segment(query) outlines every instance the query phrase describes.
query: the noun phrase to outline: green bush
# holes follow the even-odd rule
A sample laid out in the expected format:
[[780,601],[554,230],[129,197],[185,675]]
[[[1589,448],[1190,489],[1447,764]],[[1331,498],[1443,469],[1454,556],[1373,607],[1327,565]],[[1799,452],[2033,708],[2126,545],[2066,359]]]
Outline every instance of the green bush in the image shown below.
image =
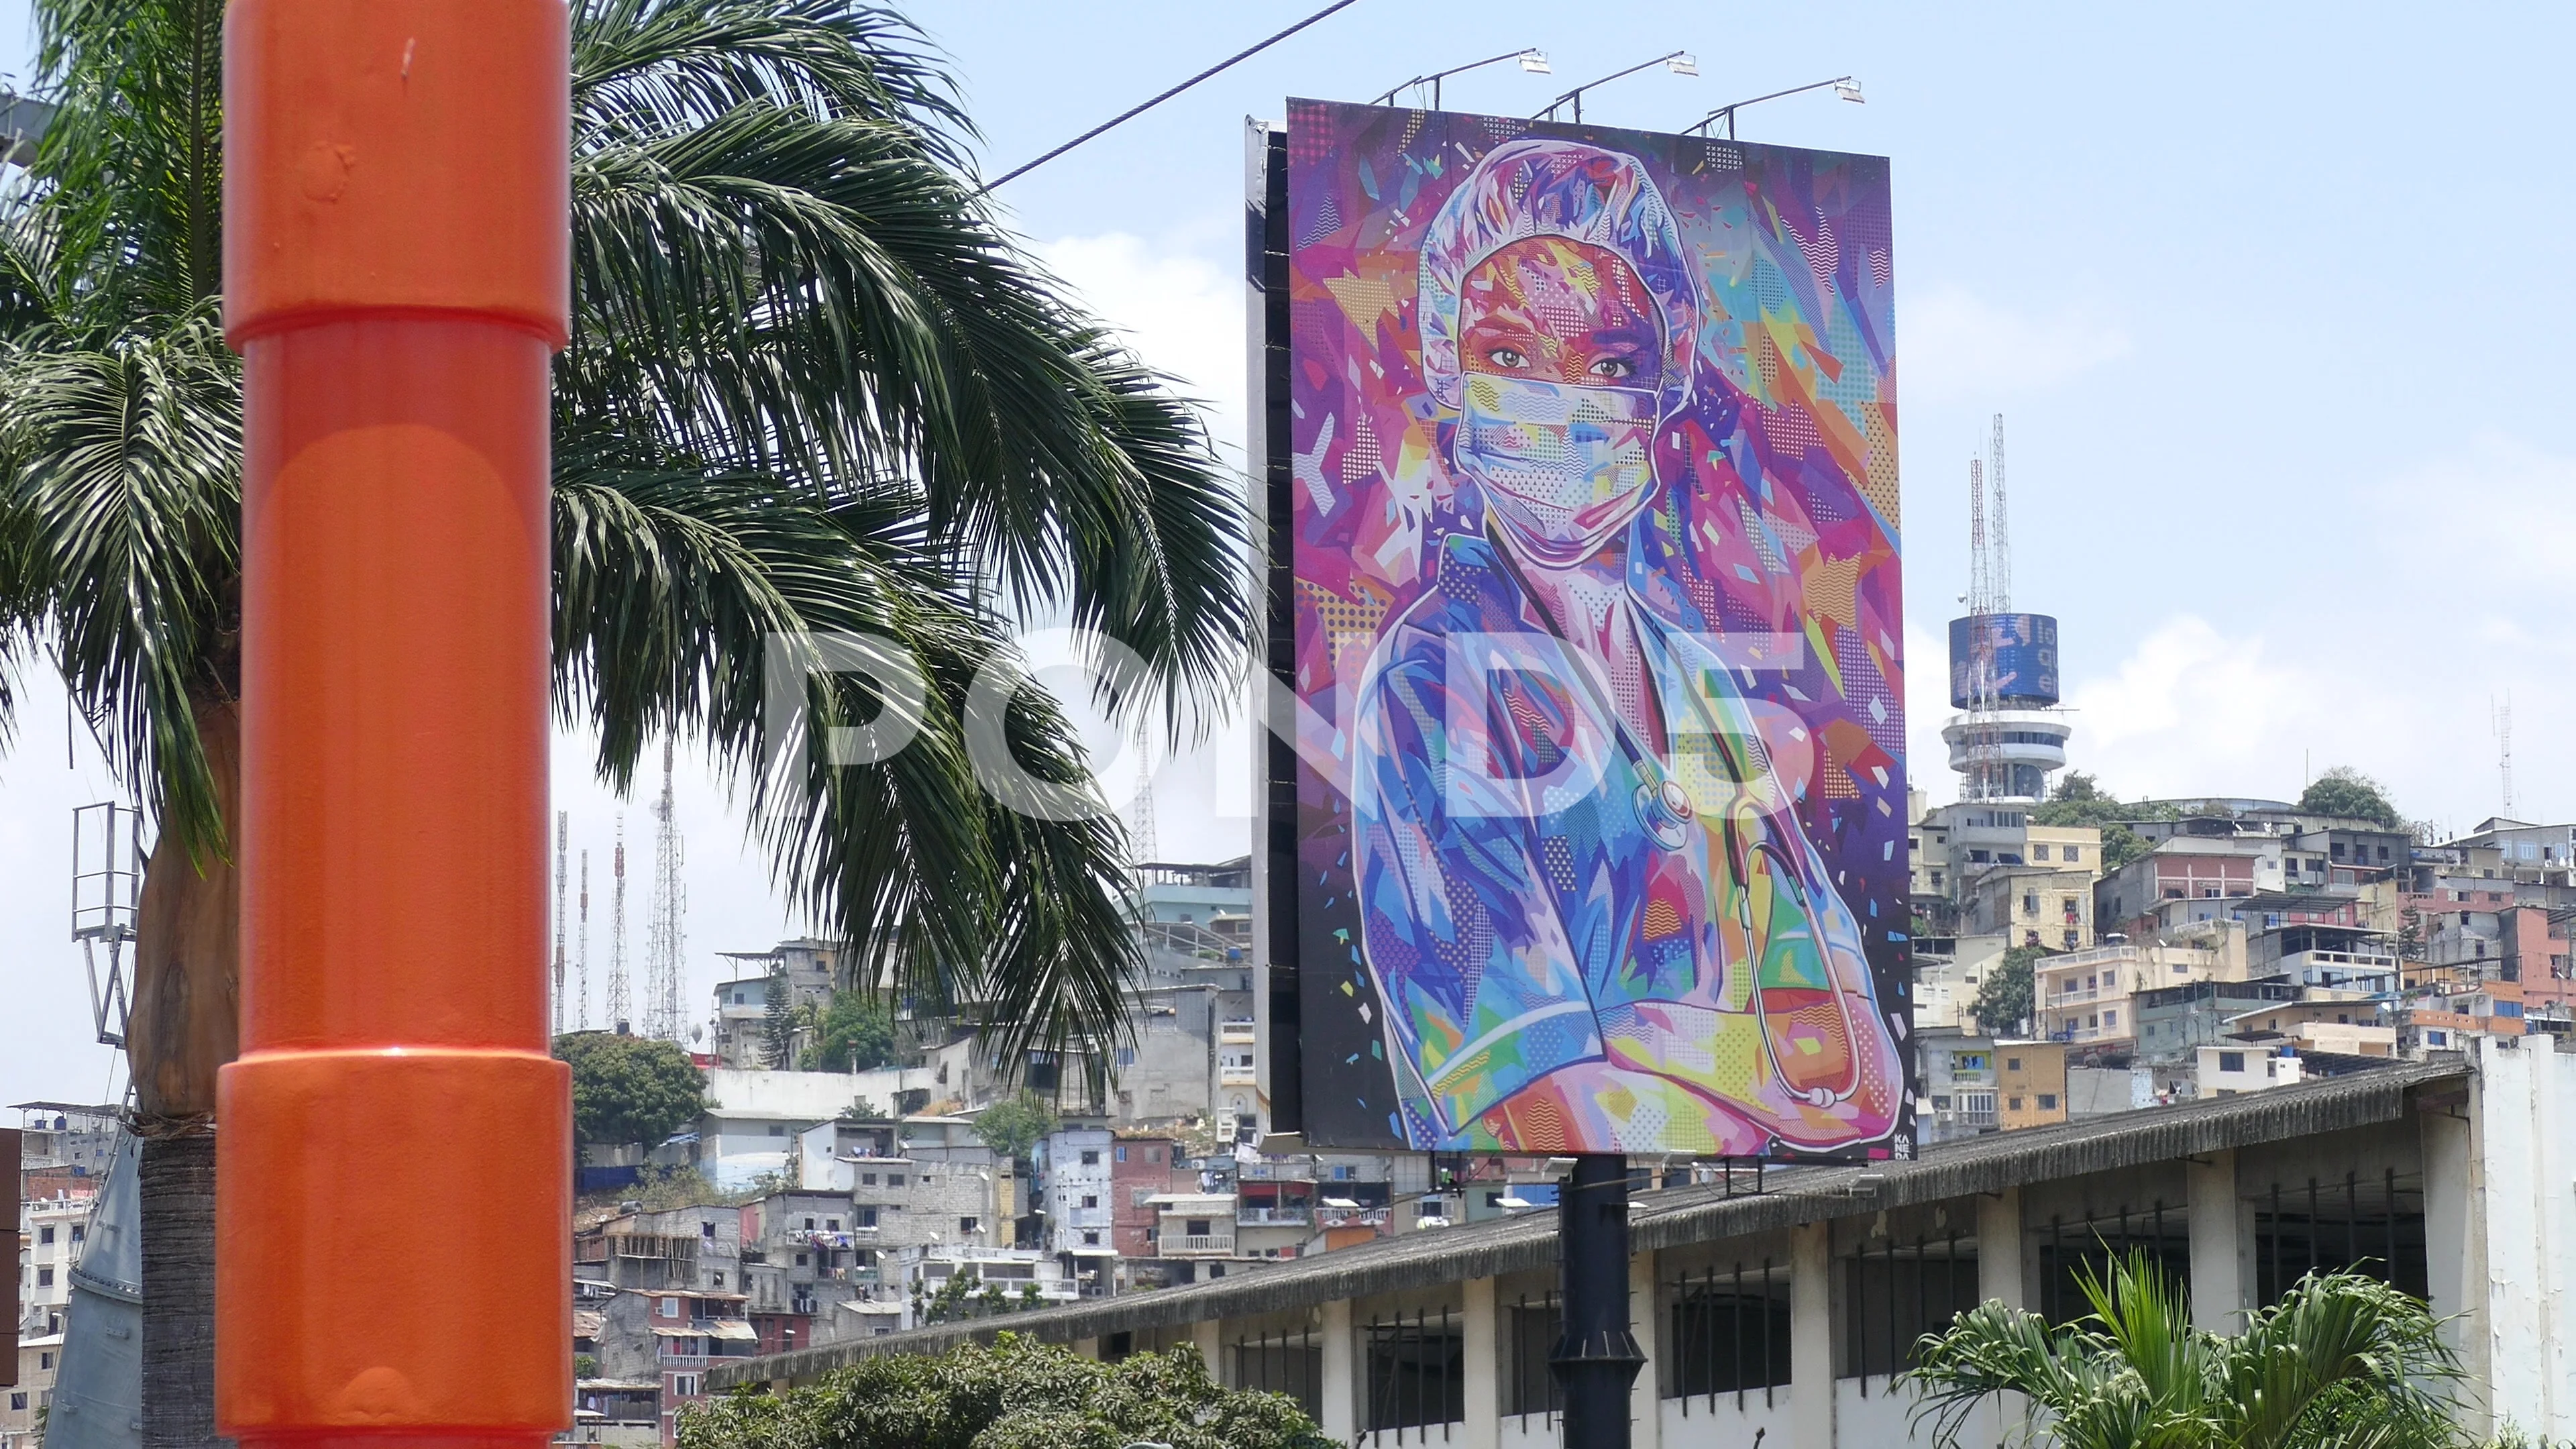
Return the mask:
[[1132,1356],[1113,1366],[1006,1332],[990,1347],[964,1346],[939,1355],[890,1354],[866,1358],[812,1385],[779,1395],[750,1391],[684,1409],[679,1426],[681,1449],[1121,1449],[1139,1442],[1163,1443],[1175,1449],[1331,1449],[1295,1401],[1282,1395],[1225,1389],[1213,1382],[1197,1352],[1188,1348]]

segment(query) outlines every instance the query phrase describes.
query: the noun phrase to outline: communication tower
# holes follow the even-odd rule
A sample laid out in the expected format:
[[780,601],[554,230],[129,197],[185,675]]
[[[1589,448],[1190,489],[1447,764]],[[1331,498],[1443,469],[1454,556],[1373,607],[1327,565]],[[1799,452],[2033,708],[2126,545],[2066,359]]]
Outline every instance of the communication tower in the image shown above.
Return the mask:
[[2501,814],[2510,819],[2514,809],[2514,788],[2511,741],[2512,729],[2512,706],[2509,692],[2501,703],[2491,705],[2493,712],[2493,729],[2499,743],[2499,763],[2501,794]]
[[662,790],[654,808],[657,821],[656,864],[652,912],[648,925],[643,1035],[673,1042],[681,1041],[683,1029],[682,988],[686,890],[681,873],[684,851],[676,820],[673,740],[665,738]]
[[1971,550],[1967,613],[1949,625],[1953,707],[1964,712],[1943,730],[1964,800],[2038,799],[2045,795],[2048,775],[2065,766],[2065,743],[2073,731],[2059,716],[2058,621],[2051,615],[2015,612],[2012,601],[2012,566],[2003,418],[1996,414],[1986,457],[1970,459]]
[[575,967],[576,971],[577,1027],[586,1031],[590,1026],[590,1002],[588,936],[590,896],[590,879],[587,848],[581,854],[579,896],[579,908]]
[[559,1035],[569,1029],[566,996],[567,974],[567,921],[566,908],[568,836],[568,812],[558,810],[554,888],[554,947],[551,976],[552,996],[552,1030]]
[[612,868],[611,953],[606,993],[604,1025],[610,1030],[623,1033],[629,1030],[632,1022],[626,957],[625,860],[623,843],[624,823],[622,813],[618,821]]
[[1139,867],[1158,860],[1157,813],[1153,785],[1156,762],[1149,727],[1140,717],[1131,736],[1139,770],[1139,784],[1130,805],[1128,831],[1132,866]]

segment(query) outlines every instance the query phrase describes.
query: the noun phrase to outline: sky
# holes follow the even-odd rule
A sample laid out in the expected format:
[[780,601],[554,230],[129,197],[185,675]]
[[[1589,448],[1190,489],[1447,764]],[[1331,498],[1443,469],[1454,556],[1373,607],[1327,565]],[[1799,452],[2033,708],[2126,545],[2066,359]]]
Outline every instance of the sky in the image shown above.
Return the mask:
[[[1523,45],[1549,54],[1552,77],[1500,65],[1447,83],[1449,108],[1528,115],[1570,86],[1677,48],[1696,55],[1697,79],[1650,70],[1586,96],[1587,121],[1677,130],[1730,101],[1849,73],[1863,81],[1865,106],[1811,92],[1744,112],[1743,138],[1892,157],[1914,782],[1937,803],[1956,794],[1941,748],[1944,628],[1967,584],[1966,466],[1999,411],[2008,421],[2015,605],[2060,616],[2073,763],[2122,795],[2295,796],[2312,773],[2347,764],[2383,780],[2404,813],[2463,830],[2504,806],[2494,705],[2511,699],[2514,814],[2534,819],[2576,816],[2576,767],[2555,729],[2576,701],[2567,560],[2576,557],[2576,438],[2563,425],[2576,371],[2566,331],[2576,279],[2576,189],[2565,184],[2566,85],[2550,79],[2576,39],[2576,10],[2542,5],[1713,5],[1704,0],[1638,0],[1610,11],[1506,0],[1450,12],[1400,0],[1363,1],[996,193],[1029,248],[1208,410],[1219,443],[1239,463],[1245,401],[1241,215],[1244,117],[1279,117],[1287,95],[1368,101],[1407,77]],[[910,11],[952,63],[997,175],[1304,15],[1321,1],[927,0]],[[92,1046],[67,916],[70,807],[115,792],[93,757],[67,767],[60,693],[29,677],[0,786],[0,1102],[108,1091],[110,1054]],[[685,759],[676,786],[687,855],[689,1005],[731,969],[716,952],[762,949],[792,927],[718,782]],[[1236,719],[1154,775],[1157,853],[1169,860],[1239,855],[1249,843],[1249,728]],[[555,799],[593,859],[593,990],[607,969],[607,858],[621,808],[630,844],[630,957],[640,958],[654,826],[648,800],[621,804],[589,781],[586,741],[558,740]],[[0,75],[28,73],[26,0],[0,0]],[[1114,796],[1133,790],[1132,760],[1105,768]]]

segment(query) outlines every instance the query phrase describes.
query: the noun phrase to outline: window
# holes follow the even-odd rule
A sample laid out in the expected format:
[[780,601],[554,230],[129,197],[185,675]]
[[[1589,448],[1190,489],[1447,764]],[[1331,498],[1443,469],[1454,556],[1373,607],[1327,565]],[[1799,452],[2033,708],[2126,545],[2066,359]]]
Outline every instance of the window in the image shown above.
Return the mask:
[[1114,1148],[1114,1161],[1122,1163],[1128,1160],[1128,1148],[1123,1144]]
[[659,1309],[659,1315],[665,1317],[676,1317],[679,1313],[679,1300],[675,1297],[665,1297],[660,1300]]
[[813,1217],[809,1216],[803,1219],[803,1226],[805,1230],[810,1231],[815,1230],[817,1220]]
[[12,1392],[9,1396],[9,1408],[14,1411],[22,1411],[27,1408],[28,1394],[23,1392]]
[[2034,862],[2050,860],[2049,846],[2045,844],[2032,844],[2031,849],[2031,858]]
[[879,1226],[879,1209],[872,1206],[856,1208],[855,1226],[862,1229],[872,1229]]
[[2058,1103],[2058,1097],[2054,1094],[2039,1094],[2037,1099],[2039,1109],[2043,1111],[2056,1110]]
[[959,1217],[959,1231],[963,1234],[972,1234],[980,1231],[980,1218],[969,1215]]
[[2028,916],[2036,916],[2039,912],[2039,898],[2035,892],[2025,892],[2023,898],[2023,915]]
[[808,1266],[809,1261],[809,1254],[802,1252],[794,1254],[794,1265],[800,1267]]
[[2017,1057],[2008,1057],[2006,1063],[2006,1071],[2019,1072],[2023,1070],[2022,1059]]
[[1084,1166],[1097,1166],[1100,1162],[1100,1155],[1097,1149],[1086,1149],[1080,1153],[1080,1163]]
[[696,1397],[700,1392],[700,1376],[695,1374],[675,1374],[672,1381],[674,1395],[680,1397]]
[[1081,1201],[1081,1207],[1088,1209],[1095,1208],[1099,1205],[1097,1196],[1092,1194],[1084,1194]]
[[1932,1099],[1933,1106],[1938,1110],[1948,1110],[1951,1106],[1951,1098],[1945,1094],[1935,1094]]
[[51,1286],[54,1281],[55,1270],[50,1267],[39,1267],[37,1271],[37,1282],[40,1287]]
[[84,1226],[75,1224],[70,1228],[69,1239],[71,1243],[78,1244],[84,1242],[85,1232]]
[[783,1137],[787,1134],[783,1124],[772,1123],[767,1126],[767,1135],[774,1137]]
[[2079,863],[2081,858],[2081,847],[2077,845],[2068,845],[2061,847],[2060,856],[2063,861],[2070,863]]
[[1100,1242],[1100,1233],[1096,1230],[1088,1230],[1083,1233],[1083,1242],[1085,1246],[1098,1246]]
[[878,1177],[876,1173],[861,1173],[860,1181],[863,1186],[873,1186],[878,1184]]
[[838,1217],[826,1218],[826,1231],[839,1232],[841,1228],[841,1221]]
[[1226,1276],[1226,1265],[1222,1263],[1209,1264],[1208,1275],[1211,1279],[1218,1279]]
[[2008,1110],[2019,1111],[2024,1110],[2024,1098],[2018,1095],[2007,1098]]
[[2244,1054],[2239,1051],[2223,1051],[2218,1054],[2219,1070],[2224,1073],[2241,1073],[2244,1069]]
[[39,1244],[50,1244],[56,1241],[56,1229],[51,1224],[39,1227],[38,1240]]
[[2115,1009],[2103,1012],[2103,1023],[2105,1027],[2116,1027],[2119,1023],[2119,1012]]

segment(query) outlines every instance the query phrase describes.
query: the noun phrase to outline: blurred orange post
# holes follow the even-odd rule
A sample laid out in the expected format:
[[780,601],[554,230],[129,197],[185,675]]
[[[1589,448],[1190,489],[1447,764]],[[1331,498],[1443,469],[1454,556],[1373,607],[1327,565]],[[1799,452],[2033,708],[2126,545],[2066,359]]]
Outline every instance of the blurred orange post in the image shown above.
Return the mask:
[[549,636],[548,363],[568,331],[568,38],[564,0],[233,0],[225,20],[226,328],[247,369],[243,545],[242,1058],[221,1073],[217,1288],[217,1419],[245,1448],[366,1438],[375,1444],[537,1446],[570,1422],[569,1072],[550,1058],[544,972]]

